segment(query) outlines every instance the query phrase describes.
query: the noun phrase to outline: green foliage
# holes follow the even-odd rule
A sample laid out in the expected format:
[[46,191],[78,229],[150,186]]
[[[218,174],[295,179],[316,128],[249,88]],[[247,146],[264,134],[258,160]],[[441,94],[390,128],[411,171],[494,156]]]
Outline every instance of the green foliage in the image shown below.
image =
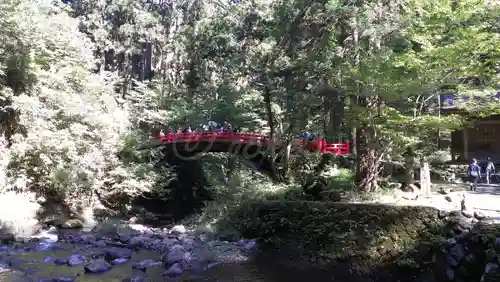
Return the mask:
[[[9,133],[12,129],[14,133],[6,136],[12,144],[2,155],[2,159],[8,160],[7,183],[1,189],[14,189],[18,191],[32,190],[41,193],[54,192],[63,198],[89,199],[94,190],[103,188],[110,183],[116,183],[122,192],[133,193],[138,190],[149,189],[156,179],[155,174],[150,166],[146,169],[130,168],[119,159],[118,155],[122,148],[132,145],[130,141],[121,137],[129,132],[131,126],[129,112],[117,104],[114,93],[113,77],[93,73],[94,64],[93,44],[87,36],[79,31],[79,21],[71,17],[61,5],[39,1],[3,1],[0,5],[0,16],[2,23],[0,30],[0,38],[9,43],[0,47],[0,70],[8,76],[0,89],[1,96],[7,99],[4,105],[17,110],[17,128],[4,128],[4,132]],[[16,90],[12,83],[13,78],[22,87]]]
[[[274,139],[293,140],[304,130],[308,129],[334,140],[349,133],[356,126],[366,148],[357,153],[361,162],[374,158],[370,163],[373,168],[382,160],[400,156],[407,146],[415,146],[420,156],[427,156],[436,149],[435,135],[438,130],[451,131],[464,125],[463,117],[455,115],[443,116],[439,111],[438,94],[444,89],[452,89],[460,94],[483,97],[499,83],[498,5],[488,5],[478,0],[468,0],[453,4],[449,1],[407,0],[393,6],[381,7],[378,2],[364,2],[358,5],[349,2],[255,1],[231,5],[195,0],[170,5],[140,1],[75,1],[70,5],[47,1],[7,0],[0,4],[0,89],[3,174],[5,179],[2,189],[33,190],[41,192],[55,191],[65,197],[91,196],[95,190],[105,194],[133,194],[157,189],[170,178],[170,169],[156,169],[152,162],[158,158],[156,150],[147,155],[137,150],[164,125],[176,127],[186,122],[199,123],[207,119],[228,120],[245,131],[274,133]],[[296,185],[277,187],[244,172],[230,176],[225,171],[210,176],[219,178],[214,192],[222,202],[237,201],[260,191],[268,197],[276,197],[287,189],[289,196],[299,191],[296,187],[314,173],[319,160],[309,154],[292,156],[289,165],[289,177]],[[144,81],[136,69],[140,68],[134,58],[146,48],[151,43],[153,79]],[[472,102],[464,106],[472,115],[483,116],[498,113],[498,103]],[[351,186],[351,175],[331,178],[330,187]],[[207,161],[207,170],[216,171],[220,158],[215,163]]]

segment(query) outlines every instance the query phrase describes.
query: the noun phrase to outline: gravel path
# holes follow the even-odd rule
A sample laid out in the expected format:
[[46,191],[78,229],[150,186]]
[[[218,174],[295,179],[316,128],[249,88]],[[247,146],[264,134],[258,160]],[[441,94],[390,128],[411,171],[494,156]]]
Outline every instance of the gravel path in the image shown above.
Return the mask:
[[439,190],[432,192],[432,197],[425,198],[414,193],[406,192],[398,192],[394,195],[388,196],[382,196],[373,202],[375,203],[399,205],[420,206],[427,206],[434,207],[441,210],[461,210],[461,203],[464,196],[467,210],[473,212],[479,212],[490,219],[493,222],[500,222],[500,184],[479,184],[476,191],[468,191],[468,186],[464,184],[439,184]]

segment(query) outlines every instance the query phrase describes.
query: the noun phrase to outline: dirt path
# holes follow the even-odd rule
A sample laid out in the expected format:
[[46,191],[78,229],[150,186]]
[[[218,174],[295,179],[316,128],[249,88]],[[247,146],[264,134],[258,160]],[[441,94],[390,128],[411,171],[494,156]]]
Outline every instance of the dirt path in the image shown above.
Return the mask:
[[432,192],[432,196],[429,198],[425,198],[421,196],[417,197],[416,194],[404,192],[399,192],[394,195],[388,196],[382,196],[374,202],[378,203],[399,205],[422,206],[429,206],[444,210],[460,210],[462,197],[465,195],[467,209],[471,211],[476,211],[481,213],[495,222],[500,222],[500,184],[479,184],[477,190],[478,191],[467,191],[467,186],[463,184],[439,184],[438,186],[448,193],[442,194],[436,191]]

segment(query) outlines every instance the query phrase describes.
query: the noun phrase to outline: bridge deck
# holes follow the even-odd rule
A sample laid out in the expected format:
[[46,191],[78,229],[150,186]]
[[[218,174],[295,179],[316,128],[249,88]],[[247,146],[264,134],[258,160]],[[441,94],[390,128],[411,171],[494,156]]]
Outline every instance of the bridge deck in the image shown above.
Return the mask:
[[[207,145],[213,145],[213,149],[218,152],[223,148],[233,148],[239,145],[254,145],[262,147],[274,147],[278,149],[284,144],[277,143],[265,136],[257,134],[249,133],[219,132],[194,132],[192,133],[178,133],[176,134],[170,133],[165,136],[161,136],[153,137],[154,140],[158,140],[160,144],[184,144],[186,148],[188,147],[192,148],[197,144],[206,149],[202,151],[206,151]],[[339,155],[345,155],[350,153],[349,148],[349,142],[341,143],[328,143],[324,140],[306,141],[302,139],[296,139],[293,146],[298,146],[312,152],[314,151],[318,151],[322,153],[327,153]],[[220,145],[225,144],[225,147]]]

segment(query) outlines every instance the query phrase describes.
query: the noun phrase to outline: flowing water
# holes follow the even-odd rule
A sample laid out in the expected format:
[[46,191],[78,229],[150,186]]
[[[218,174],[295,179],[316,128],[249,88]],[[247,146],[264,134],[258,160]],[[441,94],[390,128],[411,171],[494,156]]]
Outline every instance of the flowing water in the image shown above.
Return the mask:
[[216,282],[245,281],[255,282],[264,281],[274,282],[283,281],[299,282],[311,280],[320,281],[341,281],[332,277],[328,272],[284,258],[273,254],[273,252],[262,252],[246,261],[235,263],[214,263],[190,269],[185,269],[183,274],[174,278],[165,278],[165,267],[161,264],[148,267],[145,272],[132,268],[133,264],[149,259],[156,261],[161,261],[161,257],[164,252],[145,249],[135,249],[130,260],[123,264],[115,265],[107,272],[100,274],[86,274],[83,265],[75,266],[63,265],[53,262],[59,258],[67,258],[75,254],[81,254],[87,259],[87,263],[94,260],[103,260],[97,254],[107,246],[96,247],[86,244],[52,243],[52,247],[41,250],[45,243],[31,242],[14,246],[0,246],[0,281],[77,281],[96,282],[100,281],[113,282],[123,281],[123,279],[141,276],[145,280],[131,280],[135,281],[212,281]]

